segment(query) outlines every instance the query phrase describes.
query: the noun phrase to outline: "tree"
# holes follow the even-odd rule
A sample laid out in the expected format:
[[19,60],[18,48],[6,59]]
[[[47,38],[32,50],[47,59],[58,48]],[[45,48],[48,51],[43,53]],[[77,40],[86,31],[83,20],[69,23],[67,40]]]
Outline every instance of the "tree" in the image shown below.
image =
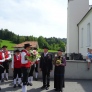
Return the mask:
[[59,48],[63,48],[61,49],[65,50],[65,47],[67,39],[66,38],[60,39],[62,38],[49,37],[51,38],[45,38],[42,36],[37,37],[39,38],[32,36],[34,35],[28,36],[24,36],[16,35],[16,34],[12,32],[7,29],[1,29],[0,32],[0,39],[12,41],[13,43],[17,44],[21,43],[25,41],[38,41],[39,47],[42,48],[45,44],[49,49],[54,50],[58,50]]
[[48,47],[49,49],[49,45],[46,41],[44,37],[40,36],[39,38],[38,36],[38,43],[40,48],[43,48],[44,45]]
[[1,47],[2,40],[0,38],[0,49]]

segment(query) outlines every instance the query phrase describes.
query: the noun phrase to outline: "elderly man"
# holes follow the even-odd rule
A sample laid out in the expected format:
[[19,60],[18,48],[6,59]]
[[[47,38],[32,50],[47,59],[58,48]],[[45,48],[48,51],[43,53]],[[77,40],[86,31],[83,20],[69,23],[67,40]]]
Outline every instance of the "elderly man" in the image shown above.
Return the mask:
[[62,56],[62,51],[63,50],[59,49],[57,55],[54,60],[55,69],[54,70],[54,85],[55,91],[62,92],[62,88],[64,87],[64,75],[65,71],[66,61],[65,57]]

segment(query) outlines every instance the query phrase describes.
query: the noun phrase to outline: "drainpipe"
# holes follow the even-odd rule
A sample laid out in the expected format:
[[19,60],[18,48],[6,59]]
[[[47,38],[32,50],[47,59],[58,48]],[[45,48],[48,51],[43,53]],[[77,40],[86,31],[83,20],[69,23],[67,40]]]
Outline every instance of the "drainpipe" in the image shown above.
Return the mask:
[[77,25],[78,29],[78,54],[79,52],[79,25]]

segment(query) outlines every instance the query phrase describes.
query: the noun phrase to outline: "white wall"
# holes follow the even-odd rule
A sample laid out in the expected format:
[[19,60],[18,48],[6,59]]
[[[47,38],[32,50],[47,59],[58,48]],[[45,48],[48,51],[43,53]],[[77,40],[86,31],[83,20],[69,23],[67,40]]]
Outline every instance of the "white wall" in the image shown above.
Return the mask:
[[[92,50],[92,9],[90,12],[85,18],[79,25],[79,53],[82,53],[84,57],[85,55],[86,57],[87,52],[87,48],[91,48]],[[90,27],[91,35],[91,45],[89,46],[87,46],[87,24],[90,23]],[[82,27],[84,29],[83,34],[84,39],[83,40],[83,47],[81,47],[81,31]]]
[[65,78],[68,79],[92,79],[92,65],[91,63],[90,70],[87,70],[87,62],[86,61],[74,60],[70,61],[72,60],[69,61],[68,59],[67,64],[67,65],[65,69],[66,69],[65,74]]
[[14,48],[14,50],[18,50],[17,49],[21,51],[22,50],[25,48]]
[[[68,59],[67,64],[65,68],[65,78],[68,79],[92,79],[92,63],[91,65],[91,69],[89,70],[87,70],[87,62],[85,61],[75,61],[77,60],[73,61],[75,60],[70,61],[72,60],[69,61]],[[9,72],[9,76],[12,77],[13,76],[13,72],[10,67]],[[53,71],[51,73],[51,78],[54,78],[54,68],[53,66]],[[39,71],[39,78],[42,78],[42,73],[43,72]]]
[[89,0],[71,0],[70,2],[69,0],[68,7],[67,22],[67,53],[71,53],[75,52],[78,53],[78,29],[77,25],[79,22],[87,12],[89,8]]

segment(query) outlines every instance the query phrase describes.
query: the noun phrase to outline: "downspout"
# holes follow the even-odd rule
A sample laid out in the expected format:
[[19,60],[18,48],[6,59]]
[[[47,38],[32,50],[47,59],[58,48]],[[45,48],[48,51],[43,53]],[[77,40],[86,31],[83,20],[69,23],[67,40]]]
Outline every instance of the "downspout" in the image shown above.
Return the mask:
[[79,52],[79,25],[77,23],[78,31],[78,54]]

